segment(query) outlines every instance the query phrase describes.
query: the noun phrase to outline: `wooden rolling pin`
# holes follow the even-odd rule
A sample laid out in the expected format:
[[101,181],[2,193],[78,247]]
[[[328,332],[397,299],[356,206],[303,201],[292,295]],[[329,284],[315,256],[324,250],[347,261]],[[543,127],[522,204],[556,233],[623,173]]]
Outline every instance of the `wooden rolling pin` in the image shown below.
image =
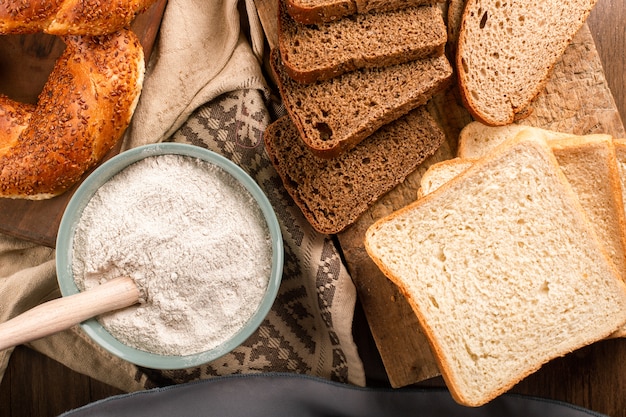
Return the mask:
[[128,277],[119,277],[111,280],[95,288],[72,295],[52,300],[37,306],[12,319],[0,324],[0,350],[2,350],[64,330],[95,316],[130,306],[139,302],[141,292],[133,280]]

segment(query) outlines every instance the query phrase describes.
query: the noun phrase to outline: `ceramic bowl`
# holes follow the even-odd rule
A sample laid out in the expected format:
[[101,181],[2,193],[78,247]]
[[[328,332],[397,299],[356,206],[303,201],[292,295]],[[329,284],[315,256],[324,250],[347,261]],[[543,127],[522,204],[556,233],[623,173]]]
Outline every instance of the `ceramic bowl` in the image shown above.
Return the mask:
[[77,225],[83,210],[100,186],[131,164],[148,157],[167,154],[183,155],[201,159],[218,166],[231,175],[248,190],[255,200],[263,214],[271,236],[272,254],[271,276],[265,293],[255,313],[236,334],[220,345],[210,350],[186,356],[167,356],[148,352],[125,345],[114,337],[94,318],[81,323],[82,328],[92,339],[109,352],[123,359],[140,366],[156,369],[178,369],[191,367],[212,361],[236,348],[256,330],[269,311],[275,299],[282,275],[284,257],[282,236],[276,215],[268,199],[253,179],[244,171],[229,160],[211,151],[191,145],[172,143],[163,143],[138,147],[121,153],[105,162],[91,173],[78,188],[70,200],[65,210],[61,221],[56,243],[56,262],[58,282],[63,297],[79,292],[72,273],[73,240]]

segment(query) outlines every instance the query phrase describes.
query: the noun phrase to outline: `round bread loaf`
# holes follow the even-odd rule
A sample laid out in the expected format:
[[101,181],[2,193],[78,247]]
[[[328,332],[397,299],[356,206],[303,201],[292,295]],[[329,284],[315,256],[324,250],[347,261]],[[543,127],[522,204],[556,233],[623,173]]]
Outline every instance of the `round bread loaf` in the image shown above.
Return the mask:
[[127,28],[101,36],[64,36],[66,48],[56,63],[39,97],[36,107],[16,102],[6,97],[0,98],[0,191],[0,197],[30,199],[36,200],[50,198],[60,194],[79,181],[82,175],[104,157],[121,137],[129,123],[140,95],[145,65],[142,47],[136,35]]

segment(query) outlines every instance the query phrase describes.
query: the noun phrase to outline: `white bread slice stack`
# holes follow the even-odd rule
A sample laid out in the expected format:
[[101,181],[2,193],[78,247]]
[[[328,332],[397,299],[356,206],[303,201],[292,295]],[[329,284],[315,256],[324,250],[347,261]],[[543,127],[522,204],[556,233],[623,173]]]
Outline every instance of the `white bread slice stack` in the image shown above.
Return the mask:
[[[610,135],[595,134],[580,136],[516,124],[494,127],[484,125],[479,122],[471,122],[459,133],[458,158],[450,161],[462,160],[466,164],[484,155],[502,142],[511,138],[521,131],[531,129],[544,135],[552,149],[562,170],[576,193],[586,213],[624,281],[626,282],[626,220],[623,188],[626,183],[626,170],[619,172],[617,144]],[[428,192],[443,179],[451,176],[451,167],[447,167],[443,164],[427,173],[422,179],[423,189],[419,194]],[[460,169],[460,162],[450,164]],[[626,327],[619,336],[626,336]],[[430,179],[431,185],[423,179]],[[626,159],[626,151],[622,153]]]
[[[423,175],[418,193],[418,198],[428,194],[468,168],[480,157],[487,153],[501,142],[508,140],[521,131],[530,129],[545,135],[558,163],[576,194],[591,224],[624,282],[626,282],[626,219],[623,195],[626,182],[626,140],[622,153],[617,152],[618,146],[609,135],[597,135],[574,136],[569,134],[518,125],[491,127],[474,122],[461,131],[458,152],[472,157],[471,159],[459,157],[434,164]],[[610,337],[626,337],[626,326],[622,326],[617,332],[613,333]],[[623,170],[619,169],[618,154],[624,162]]]
[[446,384],[456,401],[467,406],[477,406],[487,403],[551,360],[608,336],[626,322],[626,288],[604,250],[548,144],[538,131],[524,130],[514,139],[498,147],[455,178],[426,196],[378,221],[368,229],[365,238],[365,249],[384,274],[396,284],[407,298],[428,338]]

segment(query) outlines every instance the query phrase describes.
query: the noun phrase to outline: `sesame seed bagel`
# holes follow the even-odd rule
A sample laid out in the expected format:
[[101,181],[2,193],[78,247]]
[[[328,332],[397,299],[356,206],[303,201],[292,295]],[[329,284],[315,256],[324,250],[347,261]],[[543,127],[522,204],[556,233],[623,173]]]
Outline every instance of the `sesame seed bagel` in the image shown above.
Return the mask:
[[9,1],[0,1],[0,34],[18,34],[42,32],[54,35],[100,35],[114,32],[120,28],[128,26],[137,14],[148,8],[156,0],[14,0]]
[[110,34],[99,36],[65,36],[66,49],[57,61],[40,95],[36,106],[19,103],[0,96],[0,197],[37,200],[50,198],[59,195],[79,181],[82,175],[104,157],[122,136],[129,123],[137,103],[143,82],[144,66],[143,49],[136,35],[128,29],[123,29]]

